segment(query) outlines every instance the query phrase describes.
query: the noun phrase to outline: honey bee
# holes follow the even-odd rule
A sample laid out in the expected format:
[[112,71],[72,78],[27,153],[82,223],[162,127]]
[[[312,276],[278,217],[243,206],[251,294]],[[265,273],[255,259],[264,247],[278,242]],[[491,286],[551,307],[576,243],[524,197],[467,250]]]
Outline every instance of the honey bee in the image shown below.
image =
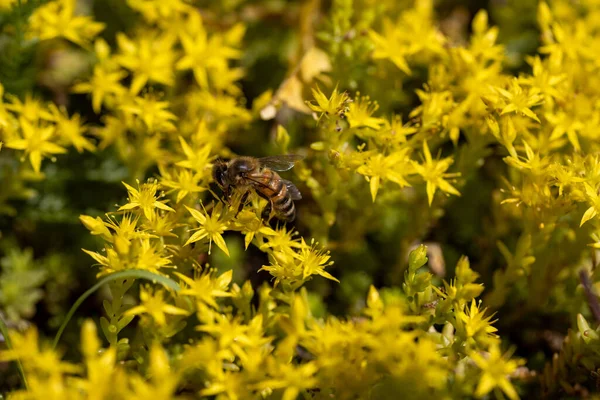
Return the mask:
[[226,198],[230,196],[234,190],[240,190],[244,192],[238,211],[240,212],[252,189],[268,202],[262,213],[262,218],[269,220],[273,211],[279,220],[286,222],[291,222],[295,219],[296,211],[294,201],[302,198],[300,191],[291,181],[283,179],[276,171],[286,171],[291,169],[297,161],[304,157],[297,155],[281,155],[258,158],[245,156],[234,158],[228,161],[218,160],[213,164],[213,177],[218,186],[223,190]]

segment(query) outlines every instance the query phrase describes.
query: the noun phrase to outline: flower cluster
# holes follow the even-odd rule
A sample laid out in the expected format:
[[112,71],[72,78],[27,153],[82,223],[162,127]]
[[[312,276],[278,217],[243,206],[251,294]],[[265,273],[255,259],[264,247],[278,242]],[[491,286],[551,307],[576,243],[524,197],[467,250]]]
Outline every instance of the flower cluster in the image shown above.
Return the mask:
[[[0,54],[0,77],[32,52],[41,60],[30,88],[17,95],[18,81],[0,83],[0,239],[5,231],[13,242],[0,245],[0,327],[7,340],[0,361],[17,361],[24,384],[10,394],[16,398],[183,398],[189,395],[216,399],[277,398],[485,398],[493,395],[513,400],[541,387],[547,395],[579,393],[600,371],[599,333],[587,320],[600,306],[594,293],[600,281],[595,252],[600,246],[600,81],[597,77],[600,3],[596,0],[537,2],[529,22],[537,38],[529,50],[516,52],[501,35],[508,26],[492,26],[484,9],[461,22],[461,11],[439,16],[432,0],[333,1],[328,9],[318,1],[284,8],[276,1],[127,0],[111,11],[90,9],[74,0],[26,1],[0,0],[0,51],[15,45],[22,58],[11,64]],[[294,183],[302,194],[293,223],[262,218],[271,200],[236,184],[225,194],[214,183],[213,166],[222,159],[267,153],[303,155],[290,171],[280,171],[288,192]],[[93,266],[92,287],[68,310],[66,295],[45,295],[87,273],[65,254],[53,259],[57,247],[71,242]],[[66,352],[60,337],[83,300],[103,286],[99,327],[89,319],[68,337],[80,337],[80,349]],[[53,319],[24,329],[22,322],[33,319],[42,298]],[[84,240],[61,234],[78,222],[90,232]],[[274,34],[280,22],[293,22],[293,32]],[[31,241],[36,251],[20,249],[26,236],[45,238]],[[507,337],[519,339],[518,357],[506,345]],[[538,369],[548,342],[555,353]],[[527,370],[523,356],[530,350],[536,357]],[[52,347],[44,335],[58,329]],[[591,282],[581,281],[581,271],[591,271]],[[553,342],[573,327],[563,344]],[[76,178],[87,181],[86,189],[78,189]],[[96,198],[75,199],[88,191]]]

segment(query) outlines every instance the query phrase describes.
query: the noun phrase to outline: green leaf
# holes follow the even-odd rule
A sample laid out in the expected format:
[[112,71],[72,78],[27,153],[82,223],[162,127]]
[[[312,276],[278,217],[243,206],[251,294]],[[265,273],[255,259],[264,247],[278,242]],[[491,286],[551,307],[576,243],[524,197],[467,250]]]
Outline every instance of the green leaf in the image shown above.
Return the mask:
[[53,349],[55,349],[66,326],[80,305],[92,294],[105,284],[116,280],[132,278],[135,279],[143,279],[159,283],[172,290],[179,291],[180,289],[179,285],[174,281],[167,277],[142,270],[127,270],[114,273],[106,276],[89,289],[77,299],[67,314],[57,333],[53,342]]

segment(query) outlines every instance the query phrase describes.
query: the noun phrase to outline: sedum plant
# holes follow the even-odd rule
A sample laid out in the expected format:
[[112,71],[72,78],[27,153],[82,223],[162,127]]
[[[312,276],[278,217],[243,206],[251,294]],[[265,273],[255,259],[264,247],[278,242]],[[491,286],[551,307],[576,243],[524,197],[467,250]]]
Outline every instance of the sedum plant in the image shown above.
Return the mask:
[[[600,314],[596,249],[600,248],[598,138],[600,82],[596,79],[599,5],[593,0],[524,2],[518,21],[502,4],[480,9],[460,7],[462,2],[339,0],[330,2],[141,0],[80,2],[74,0],[0,1],[0,85],[1,241],[0,324],[5,345],[0,351],[2,392],[9,398],[164,398],[266,399],[507,398],[583,396],[597,390],[600,365],[598,346]],[[218,159],[295,153],[304,157],[285,176],[301,189],[294,223],[262,219],[267,201],[253,192],[247,199],[239,189],[227,198],[216,186],[211,170]]]

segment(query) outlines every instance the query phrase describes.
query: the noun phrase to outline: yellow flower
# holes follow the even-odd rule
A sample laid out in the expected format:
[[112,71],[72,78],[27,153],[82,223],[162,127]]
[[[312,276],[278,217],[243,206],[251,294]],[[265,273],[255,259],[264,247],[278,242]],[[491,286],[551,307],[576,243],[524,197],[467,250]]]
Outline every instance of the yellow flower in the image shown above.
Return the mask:
[[192,279],[180,273],[173,273],[186,283],[187,287],[183,287],[179,293],[179,295],[185,295],[194,297],[198,300],[212,307],[217,308],[215,297],[231,297],[232,295],[227,290],[232,278],[233,271],[229,270],[221,275],[217,278],[213,276],[212,271],[205,272]]
[[393,115],[390,121],[384,120],[384,127],[381,131],[377,133],[377,138],[383,143],[389,143],[393,145],[398,145],[406,142],[407,136],[415,133],[419,130],[415,127],[404,124],[400,115]]
[[102,105],[114,98],[122,96],[127,90],[120,83],[128,74],[122,70],[114,70],[102,64],[94,66],[93,74],[89,81],[76,84],[73,88],[73,93],[91,93],[92,97],[92,107],[95,113],[100,113]]
[[154,233],[155,235],[165,237],[178,237],[175,233],[171,232],[176,228],[184,224],[179,223],[179,219],[176,213],[164,213],[163,215],[155,214],[155,217],[149,221],[148,219],[142,223],[142,228]]
[[159,101],[152,95],[145,95],[141,97],[135,97],[132,104],[125,104],[120,107],[120,110],[137,117],[142,121],[149,133],[175,131],[176,129],[172,122],[176,120],[177,118],[174,114],[167,110],[170,105],[169,101]]
[[30,162],[35,172],[39,173],[41,169],[42,158],[51,154],[62,154],[68,152],[64,148],[52,142],[53,137],[55,134],[55,126],[42,125],[34,126],[23,117],[19,117],[19,121],[21,128],[22,138],[7,140],[5,147],[25,151],[25,155],[29,155]]
[[83,150],[94,151],[95,147],[94,144],[84,137],[84,133],[88,130],[83,124],[79,115],[75,113],[70,119],[64,107],[60,109],[54,104],[50,105],[50,109],[56,119],[56,130],[58,134],[63,140],[76,148],[79,153],[83,152]]
[[116,38],[121,53],[115,57],[119,64],[132,72],[134,77],[130,87],[132,94],[137,94],[149,81],[158,83],[169,86],[173,85],[174,81],[174,72],[172,67],[175,58],[175,54],[173,50],[173,39],[165,36],[152,35],[151,33],[138,37],[136,41],[129,39],[124,33],[118,33]]
[[[193,170],[197,172],[202,172],[206,170],[210,166],[209,159],[210,161],[211,146],[210,144],[204,145],[199,148],[193,148],[186,142],[184,138],[180,136],[179,138],[180,144],[185,155],[187,159],[177,162],[176,165],[184,168],[188,168]],[[203,121],[199,123],[205,127],[205,123]]]
[[412,74],[406,58],[418,54],[439,54],[444,52],[445,37],[438,31],[433,20],[433,5],[431,0],[420,0],[415,2],[415,7],[407,10],[402,14],[396,23],[391,22],[389,18],[384,18],[382,33],[380,34],[372,30],[368,30],[368,35],[374,46],[372,57],[376,59],[388,59],[408,75]]
[[411,39],[407,36],[398,35],[395,25],[387,18],[383,20],[383,31],[381,35],[372,30],[368,31],[369,37],[374,45],[375,49],[372,55],[374,59],[388,59],[396,65],[397,67],[408,75],[411,75],[411,70],[406,60],[408,53],[408,43],[404,42]]
[[519,156],[516,151],[512,154],[504,158],[505,162],[510,165],[516,168],[529,170],[535,174],[540,174],[544,172],[548,164],[549,160],[545,157],[540,157],[540,153],[535,153],[526,141],[523,141],[523,145],[525,149],[526,157]]
[[[4,11],[6,10],[10,10],[17,2],[17,0],[0,0],[0,10]],[[22,3],[24,3],[27,1],[23,0]]]
[[146,20],[151,23],[159,22],[164,22],[165,20],[169,20],[180,14],[191,10],[191,6],[184,1],[180,0],[171,0],[166,2],[162,0],[127,0],[128,6],[141,13]]
[[260,249],[264,251],[268,249],[275,251],[281,251],[285,249],[296,249],[302,246],[301,242],[293,237],[298,235],[298,232],[291,230],[287,230],[286,226],[281,226],[274,230],[274,234],[267,236],[267,241],[260,245]]
[[597,189],[596,189],[586,182],[584,183],[585,193],[591,206],[586,210],[580,222],[580,226],[581,226],[588,221],[594,218],[600,211],[600,196]]
[[137,242],[138,246],[134,249],[135,251],[134,263],[131,268],[146,270],[157,274],[162,273],[158,270],[161,268],[169,268],[174,266],[171,263],[170,256],[163,256],[163,251],[164,247],[158,242],[152,243],[147,237],[146,239],[142,239]]
[[178,373],[171,368],[168,356],[164,348],[159,344],[155,342],[151,344],[149,354],[149,371],[150,379],[137,375],[133,375],[130,379],[132,389],[130,393],[124,396],[125,398],[138,399],[159,399],[168,400],[177,398],[176,393],[180,377]]
[[309,389],[315,386],[318,382],[315,376],[319,368],[316,362],[310,362],[299,365],[278,362],[273,358],[268,358],[270,374],[273,378],[263,381],[255,386],[259,388],[283,389],[282,400],[295,400],[303,389]]
[[29,122],[35,122],[40,120],[47,121],[54,121],[55,117],[49,111],[44,103],[39,98],[35,97],[30,93],[27,93],[23,101],[22,101],[16,96],[10,94],[6,94],[7,99],[11,102],[4,105],[6,109],[18,114]]
[[498,337],[495,333],[497,329],[491,325],[496,321],[492,321],[493,315],[487,316],[486,318],[485,314],[487,309],[480,310],[479,306],[474,298],[473,298],[469,309],[462,310],[457,312],[457,315],[463,323],[459,326],[464,327],[464,332],[467,338],[472,338],[485,340],[489,337]]
[[165,302],[164,297],[164,291],[161,289],[157,289],[153,291],[149,286],[144,288],[140,289],[140,298],[141,304],[128,309],[123,315],[128,316],[145,314],[149,314],[158,325],[163,327],[166,323],[166,314],[173,315],[189,315],[188,311],[176,307]]
[[458,173],[446,173],[445,171],[449,168],[453,161],[451,157],[439,160],[433,160],[426,141],[423,141],[423,153],[425,157],[425,161],[424,164],[418,164],[417,162],[413,162],[414,167],[416,172],[423,177],[426,182],[426,189],[428,197],[429,205],[431,205],[433,200],[434,195],[437,188],[447,193],[460,196],[460,193],[445,179],[461,175]]
[[241,52],[227,45],[224,39],[221,35],[215,34],[209,37],[204,27],[199,13],[191,13],[189,17],[196,25],[194,32],[187,32],[182,34],[180,38],[184,53],[184,56],[177,62],[176,67],[179,70],[192,70],[195,78],[200,87],[207,88],[209,81],[209,73],[213,71],[217,72],[226,70],[229,60],[235,59],[241,57]]
[[314,111],[320,113],[328,118],[347,111],[347,104],[351,102],[346,92],[338,93],[337,84],[328,99],[317,85],[316,88],[312,88],[311,90],[316,103],[306,102],[309,108]]
[[241,233],[245,235],[245,248],[247,249],[249,245],[256,236],[259,238],[259,244],[263,237],[274,236],[278,234],[273,229],[268,226],[266,226],[256,213],[249,210],[242,210],[237,217],[235,221],[235,229],[241,231]]
[[139,181],[137,181],[139,190],[132,187],[124,182],[122,182],[128,191],[129,202],[119,208],[119,211],[126,210],[141,209],[147,219],[154,219],[154,210],[159,209],[171,212],[176,211],[158,200],[159,196],[155,195],[159,188],[158,182],[153,180],[140,186]]
[[490,348],[489,355],[485,357],[476,352],[471,353],[470,356],[477,366],[483,371],[478,385],[475,392],[475,396],[481,398],[496,388],[501,389],[511,400],[515,400],[519,399],[518,394],[510,382],[509,375],[515,371],[522,363],[520,360],[511,360],[506,355],[502,355],[498,344],[494,343]]
[[49,344],[45,343],[40,343],[38,331],[36,327],[29,327],[23,334],[16,332],[11,332],[10,337],[12,344],[12,349],[4,350],[0,352],[0,362],[16,360],[20,360],[23,364],[25,370],[40,376],[48,375],[55,376],[65,373],[77,373],[81,369],[76,365],[61,361],[60,355],[55,351],[50,348]]
[[303,272],[303,280],[310,276],[316,274],[339,283],[337,279],[323,269],[334,264],[334,262],[330,261],[330,255],[329,251],[325,251],[316,247],[318,243],[315,243],[313,238],[309,247],[305,242],[302,237],[300,251],[296,254],[296,258],[300,261]]
[[540,104],[543,102],[544,96],[540,94],[539,89],[532,87],[525,91],[519,84],[517,78],[514,78],[511,82],[509,90],[506,90],[498,87],[494,89],[505,98],[508,104],[504,106],[501,112],[502,115],[513,112],[522,114],[534,120],[539,123],[540,121],[537,116],[530,108]]
[[35,9],[29,20],[29,31],[28,33],[30,37],[39,37],[40,40],[47,40],[59,37],[62,37],[78,45],[85,47],[103,30],[105,25],[103,23],[95,22],[90,16],[74,16],[76,0],[57,0],[50,2]]
[[372,115],[379,107],[376,102],[372,102],[368,96],[360,97],[360,93],[357,93],[356,99],[351,103],[349,104],[346,116],[348,122],[351,128],[365,127],[375,130],[379,130],[381,125],[385,122],[384,119],[372,117]]
[[94,218],[90,216],[84,215],[80,215],[79,219],[90,232],[93,235],[99,235],[103,237],[106,241],[112,241],[112,236],[109,229],[101,218],[99,217]]
[[190,231],[197,230],[187,241],[184,246],[194,243],[208,237],[209,241],[209,249],[208,254],[211,254],[211,248],[213,240],[219,248],[229,256],[229,252],[226,244],[223,238],[222,233],[228,228],[228,221],[221,220],[222,212],[222,204],[220,201],[213,209],[209,216],[203,205],[204,213],[186,206],[186,207],[194,219],[201,224],[201,227],[193,229]]
[[111,391],[111,384],[113,380],[113,375],[116,369],[117,349],[113,347],[101,352],[101,343],[97,335],[97,329],[94,322],[88,319],[83,324],[81,330],[81,346],[82,352],[85,358],[86,378],[76,378],[76,386],[82,389],[87,394],[87,398],[91,400],[101,400],[107,397]]
[[388,156],[378,153],[373,155],[368,158],[365,164],[360,166],[357,170],[358,173],[366,177],[370,184],[370,190],[373,202],[375,201],[380,185],[383,180],[388,180],[398,184],[401,187],[411,186],[403,176],[411,173],[410,169],[411,165],[408,161],[407,154],[410,148],[405,148],[395,152]]

